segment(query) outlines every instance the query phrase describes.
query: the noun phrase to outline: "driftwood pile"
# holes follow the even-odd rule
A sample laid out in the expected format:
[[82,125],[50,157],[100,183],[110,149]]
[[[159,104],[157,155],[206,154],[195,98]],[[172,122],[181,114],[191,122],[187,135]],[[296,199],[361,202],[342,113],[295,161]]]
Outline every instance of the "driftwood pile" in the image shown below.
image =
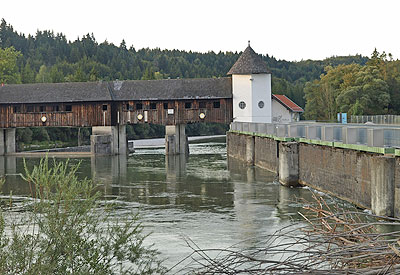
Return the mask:
[[324,199],[314,194],[314,203],[304,205],[305,214],[298,213],[306,220],[307,224],[301,223],[293,224],[267,236],[265,241],[248,250],[238,250],[234,248],[227,249],[207,250],[202,249],[188,239],[187,243],[193,250],[186,272],[201,274],[361,274],[365,275],[380,274],[400,274],[400,219],[395,219],[376,216],[366,212],[352,211],[345,211],[336,205],[332,206],[328,205]]

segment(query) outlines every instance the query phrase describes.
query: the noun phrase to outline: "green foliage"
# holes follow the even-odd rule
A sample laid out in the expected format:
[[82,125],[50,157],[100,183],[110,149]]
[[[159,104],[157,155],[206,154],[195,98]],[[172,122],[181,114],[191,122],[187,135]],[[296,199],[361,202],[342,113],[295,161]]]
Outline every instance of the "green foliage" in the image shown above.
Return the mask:
[[30,143],[32,142],[32,138],[33,134],[32,130],[29,128],[17,128],[16,131],[16,138],[17,142]]
[[[132,46],[128,48],[124,40],[117,46],[106,41],[98,43],[93,34],[88,34],[71,42],[62,34],[55,34],[51,31],[37,31],[36,35],[27,37],[18,33],[3,19],[0,25],[0,49],[9,53],[7,60],[12,60],[6,66],[8,71],[5,83],[57,82],[138,79],[224,77],[241,53],[234,52],[209,52],[205,53],[143,48],[138,50]],[[273,93],[286,95],[298,104],[306,109],[305,115],[306,119],[335,120],[337,111],[347,112],[351,114],[400,114],[400,61],[392,59],[391,54],[379,53],[376,49],[370,58],[359,55],[351,56],[333,56],[324,60],[303,60],[296,62],[280,60],[268,55],[261,56],[273,74],[272,85]],[[129,129],[128,136],[138,138],[163,135],[160,131],[152,126],[138,126],[137,129]]]
[[4,211],[0,221],[0,274],[155,274],[166,272],[157,258],[158,253],[154,250],[144,246],[143,242],[146,236],[142,232],[143,228],[135,214],[122,218],[116,218],[113,206],[103,205],[99,203],[99,193],[95,191],[95,186],[91,180],[78,180],[76,175],[79,165],[71,166],[67,163],[54,161],[50,166],[47,158],[41,160],[40,164],[31,170],[25,165],[25,173],[23,177],[32,190],[32,198],[26,203],[24,212],[11,219],[6,216],[8,212],[13,210]]
[[165,128],[163,125],[149,124],[136,124],[132,125],[128,125],[126,126],[127,136],[128,139],[136,139],[155,138],[160,138],[165,136]]
[[50,139],[50,138],[46,129],[47,128],[42,127],[38,127],[36,128],[31,128],[32,130],[32,139],[39,141],[49,141]]
[[[119,46],[108,42],[98,43],[92,33],[72,42],[68,41],[63,34],[55,34],[51,31],[38,31],[35,36],[26,37],[17,33],[3,18],[0,28],[0,48],[14,47],[23,54],[19,70],[22,76],[22,83],[43,82],[55,82],[82,81],[138,79],[187,78],[193,78],[224,77],[241,53],[234,52],[216,53],[212,52],[202,53],[188,51],[152,49],[146,48],[137,50],[133,47],[128,48],[124,40]],[[267,64],[273,75],[273,93],[284,94],[288,96],[303,108],[305,103],[303,90],[306,82],[318,79],[324,71],[324,67],[329,66],[335,67],[341,64],[350,64],[354,63],[364,65],[369,59],[360,55],[340,57],[336,56],[321,61],[303,60],[299,62],[290,62],[283,60],[278,60],[272,56],[261,56]]]
[[375,50],[372,55],[370,60],[364,65],[353,64],[334,67],[329,66],[325,68],[326,73],[321,75],[320,79],[307,83],[304,90],[306,102],[305,118],[309,119],[328,120],[330,121],[335,120],[337,112],[345,112],[351,115],[374,115],[391,113],[400,114],[400,61],[388,60],[385,53],[380,54]]
[[2,49],[0,47],[0,83],[8,84],[12,84],[21,83],[21,75],[18,68],[17,63],[18,59],[22,57],[22,56],[20,52],[15,50],[13,46],[8,48]]
[[215,135],[219,135],[226,134],[226,133],[229,129],[229,125],[227,124],[215,123],[195,123],[191,124],[187,124],[185,130],[186,134],[189,136],[196,136]]

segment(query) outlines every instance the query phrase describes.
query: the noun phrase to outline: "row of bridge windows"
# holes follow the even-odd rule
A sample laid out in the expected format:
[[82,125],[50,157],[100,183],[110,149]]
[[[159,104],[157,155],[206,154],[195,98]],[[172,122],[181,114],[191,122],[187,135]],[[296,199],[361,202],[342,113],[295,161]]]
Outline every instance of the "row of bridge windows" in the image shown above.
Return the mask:
[[[136,103],[135,105],[131,104],[127,103],[129,104],[126,104],[126,110],[129,111],[147,109],[157,109],[157,103],[149,103],[151,104],[145,106],[141,103]],[[210,103],[208,102],[199,102],[198,104],[198,108],[202,109],[206,109]],[[193,108],[193,102],[185,102],[185,109],[189,109]],[[220,108],[220,101],[213,101],[212,103],[212,107],[215,108]],[[165,110],[170,108],[174,108],[167,103],[163,103],[163,109]]]
[[[13,106],[13,113],[21,113],[25,112],[29,113],[40,112],[61,112],[59,111],[72,112],[72,105],[67,104],[62,106],[58,105],[52,105],[48,106],[40,105],[26,105],[23,111],[22,105]],[[135,110],[150,109],[157,109],[157,102],[153,102],[148,105],[145,105],[141,103],[137,103],[134,105],[130,104],[126,104],[126,110],[131,111]],[[207,102],[201,101],[198,104],[198,108],[202,109],[206,109],[208,107],[212,105],[213,108],[220,108],[220,101]],[[185,102],[185,109],[193,109],[193,102]],[[173,108],[172,104],[165,102],[163,105],[163,109]],[[102,107],[102,111],[107,111],[108,105],[104,104]]]
[[63,107],[63,111],[60,105],[43,106],[43,105],[38,106],[36,105],[26,105],[24,109],[21,105],[15,105],[17,106],[13,106],[13,113],[20,113],[25,112],[29,113],[40,112],[44,112],[48,111],[53,112],[61,112],[59,111],[71,112],[72,110],[72,105],[64,105]]

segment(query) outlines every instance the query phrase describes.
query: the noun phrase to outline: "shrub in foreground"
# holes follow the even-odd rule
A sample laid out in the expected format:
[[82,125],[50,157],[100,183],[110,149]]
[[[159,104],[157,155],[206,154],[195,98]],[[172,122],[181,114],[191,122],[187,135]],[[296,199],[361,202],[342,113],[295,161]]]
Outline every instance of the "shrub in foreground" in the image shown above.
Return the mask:
[[143,243],[146,236],[142,233],[143,228],[136,214],[116,218],[115,209],[111,204],[99,201],[99,193],[95,191],[95,186],[91,180],[79,180],[76,175],[79,165],[71,165],[67,162],[55,162],[50,165],[47,158],[41,160],[39,165],[34,167],[31,171],[25,166],[24,180],[30,185],[32,197],[23,204],[23,211],[18,211],[8,203],[6,211],[0,210],[0,274],[156,274],[165,273],[165,269],[161,266],[161,262],[157,259],[158,253],[150,247],[146,247]]

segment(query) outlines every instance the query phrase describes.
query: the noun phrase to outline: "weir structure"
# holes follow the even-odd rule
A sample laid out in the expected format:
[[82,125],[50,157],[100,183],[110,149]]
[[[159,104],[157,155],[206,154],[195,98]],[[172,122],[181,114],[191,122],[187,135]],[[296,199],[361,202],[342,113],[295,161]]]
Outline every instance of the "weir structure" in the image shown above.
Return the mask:
[[245,161],[250,165],[258,166],[277,173],[279,182],[283,185],[290,187],[305,185],[348,201],[363,208],[371,209],[373,213],[382,216],[393,216],[400,217],[400,149],[397,149],[400,135],[400,128],[375,125],[354,125],[311,123],[272,124],[262,123],[233,122],[227,136],[227,146],[228,156]]

